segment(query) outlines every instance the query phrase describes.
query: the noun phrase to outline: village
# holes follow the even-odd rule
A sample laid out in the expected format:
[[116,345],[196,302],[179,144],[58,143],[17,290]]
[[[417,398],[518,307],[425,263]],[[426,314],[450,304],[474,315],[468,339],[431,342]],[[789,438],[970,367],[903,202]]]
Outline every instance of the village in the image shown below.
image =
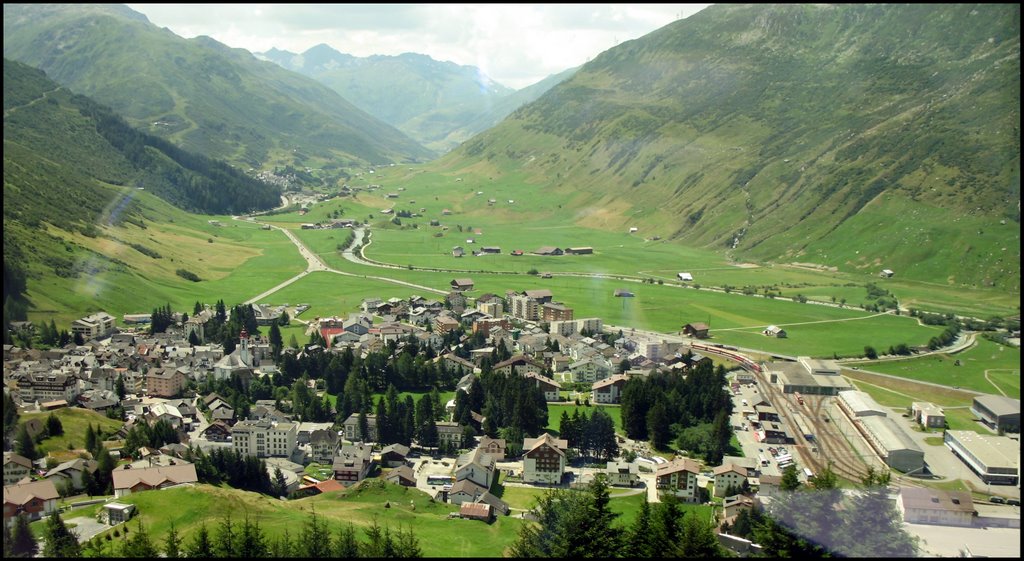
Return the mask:
[[[4,381],[21,413],[79,407],[101,413],[119,407],[126,422],[112,439],[124,438],[135,424],[164,422],[178,431],[178,443],[121,456],[116,446],[109,450],[119,462],[113,473],[113,498],[104,505],[103,524],[117,524],[129,518],[134,507],[117,500],[134,493],[199,482],[186,450],[228,449],[264,460],[269,476],[283,475],[282,497],[294,498],[339,490],[372,478],[412,488],[460,508],[452,516],[488,521],[498,516],[531,516],[526,509],[514,509],[493,492],[502,486],[582,488],[601,473],[610,485],[645,494],[655,503],[667,492],[687,502],[720,505],[715,524],[729,524],[743,510],[761,508],[779,494],[785,469],[797,464],[799,478],[806,482],[825,466],[850,479],[863,476],[851,455],[867,458],[867,464],[908,473],[944,469],[978,479],[979,484],[1018,485],[1017,460],[1002,451],[1020,445],[1006,437],[946,432],[945,459],[909,437],[894,416],[848,384],[834,361],[810,359],[756,363],[737,351],[707,343],[708,326],[698,322],[684,324],[677,335],[661,335],[605,326],[601,318],[578,318],[547,289],[469,296],[475,287],[471,278],[454,278],[444,298],[364,299],[360,310],[347,315],[298,320],[306,306],[290,307],[292,315],[323,343],[282,350],[286,354],[396,351],[411,343],[429,351],[436,366],[456,380],[455,394],[468,394],[485,361],[489,371],[528,379],[548,403],[619,408],[626,382],[658,371],[683,378],[712,359],[730,364],[727,391],[734,403],[730,423],[743,451],[711,466],[681,450],[672,460],[651,451],[650,443],[616,436],[618,455],[601,462],[577,456],[561,435],[546,432],[514,442],[486,435],[481,411],[456,419],[457,396],[447,401],[435,422],[437,442],[432,446],[379,443],[377,415],[354,413],[331,422],[312,422],[279,410],[281,400],[257,400],[243,419],[223,396],[191,390],[207,380],[239,380],[245,385],[279,372],[268,337],[241,332],[234,350],[226,354],[222,345],[204,343],[204,327],[215,313],[208,307],[158,334],[148,335],[146,314],[125,315],[123,322],[139,328],[117,328],[111,315],[100,312],[72,323],[72,330],[86,342],[42,351],[4,346]],[[32,461],[12,452],[4,452],[5,521],[21,512],[37,518],[57,509],[58,486],[81,490],[86,472],[97,470],[97,461],[84,457],[55,464],[51,457]],[[968,493],[909,486],[894,487],[907,522],[1019,528],[1019,515],[1001,511],[979,514]],[[977,414],[997,428],[1019,431],[1019,401],[983,396],[976,399]],[[942,424],[942,410],[928,403],[913,403],[913,420],[927,427]],[[252,305],[258,325],[269,326],[287,312],[285,306]],[[722,545],[747,554],[753,544],[722,534]],[[324,395],[323,380],[309,379],[309,391]],[[29,434],[44,430],[39,419],[32,421]],[[510,356],[494,363],[499,348]],[[842,444],[859,436],[857,445]]]

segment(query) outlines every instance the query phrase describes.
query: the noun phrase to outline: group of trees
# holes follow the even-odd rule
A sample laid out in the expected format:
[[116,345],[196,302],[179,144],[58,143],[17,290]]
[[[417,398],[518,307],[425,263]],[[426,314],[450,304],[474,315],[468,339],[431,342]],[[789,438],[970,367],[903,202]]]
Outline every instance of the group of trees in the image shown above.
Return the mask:
[[240,523],[229,515],[221,519],[212,531],[203,523],[189,541],[183,541],[173,523],[162,542],[153,541],[140,519],[135,530],[129,533],[126,525],[124,537],[117,543],[106,543],[97,537],[86,543],[85,549],[89,557],[168,558],[413,558],[423,557],[418,539],[411,529],[400,529],[394,532],[389,528],[379,526],[376,521],[363,530],[366,539],[360,539],[354,526],[349,523],[332,530],[328,521],[311,509],[309,518],[294,537],[286,529],[279,537],[271,538],[260,523],[246,514]]
[[600,475],[583,491],[551,490],[539,499],[533,511],[538,518],[538,524],[527,524],[521,527],[519,534],[511,549],[512,557],[570,558],[589,557],[605,558],[618,557],[638,558],[661,557],[720,557],[724,552],[719,546],[711,524],[694,513],[683,514],[679,500],[670,494],[652,506],[645,500],[634,522],[626,528],[617,522],[618,515],[610,510],[608,485]]
[[699,362],[685,378],[675,374],[657,372],[646,378],[632,378],[626,382],[621,399],[621,409],[623,426],[628,437],[637,440],[649,440],[655,449],[666,449],[675,437],[681,448],[703,454],[707,463],[714,465],[720,463],[732,434],[728,420],[734,406],[726,388],[724,366],[715,367],[709,362]]
[[178,443],[180,439],[178,432],[170,423],[160,418],[153,424],[142,422],[134,425],[128,432],[124,444],[123,451],[127,456],[137,457],[139,448],[144,447],[156,449],[172,443]]
[[524,436],[535,437],[545,430],[548,422],[548,414],[547,403],[543,393],[533,380],[516,374],[506,374],[485,369],[479,380],[483,391],[483,404],[481,412],[485,418],[482,430],[490,437],[498,437],[499,433],[509,444],[510,454],[515,453],[515,445],[521,446]]
[[611,416],[598,407],[589,418],[585,412],[581,414],[579,409],[574,410],[571,417],[567,411],[563,411],[560,421],[560,436],[567,440],[568,447],[575,450],[580,456],[588,456],[610,461],[618,455],[619,447],[616,438],[614,422]]
[[266,466],[265,460],[242,453],[237,452],[232,448],[214,448],[208,454],[197,447],[190,447],[186,453],[184,459],[195,464],[197,477],[200,482],[215,485],[225,482],[232,487],[264,494],[275,494],[275,490]]

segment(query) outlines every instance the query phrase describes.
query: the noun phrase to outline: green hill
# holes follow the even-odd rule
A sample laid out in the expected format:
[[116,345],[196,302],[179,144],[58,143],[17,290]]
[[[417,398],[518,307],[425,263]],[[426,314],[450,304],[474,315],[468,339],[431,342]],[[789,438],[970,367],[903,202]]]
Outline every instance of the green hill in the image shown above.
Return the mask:
[[[723,251],[736,260],[814,263],[867,274],[893,268],[901,277],[957,286],[995,287],[1020,292],[1019,6],[1013,5],[714,5],[695,15],[604,52],[564,82],[435,164],[445,173],[521,174],[557,199],[569,198],[576,224],[618,230],[632,227],[689,245]],[[600,223],[583,209],[602,207]]]
[[205,36],[187,40],[149,23],[144,16],[119,5],[5,4],[4,9],[4,56],[44,70],[53,80],[112,108],[133,125],[191,150],[247,167],[267,167],[277,164],[318,167],[329,161],[336,165],[423,160],[433,154],[392,127],[370,116],[319,83],[255,58],[246,50],[229,48]]
[[12,296],[15,305],[4,313],[23,318],[26,308],[63,314],[102,309],[114,299],[135,298],[142,311],[151,310],[168,296],[168,287],[155,288],[146,283],[164,284],[176,278],[179,268],[194,272],[207,281],[224,275],[208,271],[202,259],[216,258],[232,264],[251,256],[251,250],[221,255],[226,247],[212,243],[214,237],[231,236],[238,240],[245,235],[212,226],[207,218],[180,210],[219,215],[273,207],[280,201],[279,189],[249,177],[221,162],[184,151],[166,141],[132,129],[108,109],[47,79],[42,71],[4,59],[4,297]]
[[329,87],[368,113],[396,127],[426,146],[439,151],[447,151],[476,134],[496,124],[517,108],[535,99],[571,74],[570,70],[548,78],[530,87],[515,91],[491,80],[477,67],[439,61],[423,54],[407,53],[396,56],[357,57],[340,52],[322,43],[300,54],[273,49],[258,56],[310,77]]

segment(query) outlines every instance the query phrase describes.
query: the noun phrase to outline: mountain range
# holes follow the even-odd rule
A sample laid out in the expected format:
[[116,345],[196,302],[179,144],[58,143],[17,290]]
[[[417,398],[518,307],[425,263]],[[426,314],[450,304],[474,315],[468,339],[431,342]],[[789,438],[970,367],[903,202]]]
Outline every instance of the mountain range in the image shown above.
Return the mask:
[[[590,62],[517,93],[482,79],[477,70],[416,55],[356,58],[323,45],[299,55],[273,50],[258,57],[205,37],[185,40],[122,5],[4,5],[4,57],[44,71],[45,75],[5,60],[5,296],[9,264],[24,257],[34,278],[71,273],[65,253],[89,251],[102,263],[102,252],[85,247],[93,223],[121,199],[120,224],[147,223],[125,192],[140,186],[191,212],[226,212],[274,204],[258,185],[206,199],[189,189],[231,174],[211,160],[193,166],[197,152],[240,169],[315,168],[337,172],[376,163],[425,162],[454,146],[450,153],[419,168],[429,174],[519,178],[569,203],[556,211],[568,225],[625,231],[634,226],[665,241],[720,250],[737,261],[808,264],[874,274],[886,267],[903,277],[948,286],[987,287],[1020,292],[1020,64],[1019,5],[716,5],[595,56]],[[433,93],[386,97],[369,93],[414,85]],[[231,175],[230,184],[246,185],[244,177]],[[117,125],[122,117],[139,135]]]
[[377,55],[366,57],[358,57],[340,52],[325,44],[319,44],[300,54],[274,49],[256,55],[314,79],[329,87],[366,112],[394,126],[425,146],[440,152],[445,152],[500,121],[515,109],[534,100],[555,85],[570,76],[576,69],[569,69],[521,90],[513,90],[491,80],[477,67],[438,61],[424,54],[406,53],[396,56]]
[[435,155],[390,125],[370,116],[318,82],[260,60],[244,49],[232,49],[208,37],[185,39],[150,23],[144,16],[124,6],[100,4],[4,4],[4,56],[41,69],[55,81],[114,109],[138,128],[174,142],[188,150],[223,159],[245,169],[287,165],[320,167],[325,164],[339,167],[396,161],[425,161]]
[[620,229],[635,225],[683,244],[720,248],[739,259],[810,263],[868,272],[887,267],[922,281],[1019,289],[1020,153],[1020,32],[1018,5],[713,5],[690,17],[603,52],[563,82],[437,162],[438,167],[456,172],[484,167],[491,173],[513,170],[528,175],[533,182],[573,195],[574,210],[601,207],[599,224],[592,213],[576,212],[578,225]]

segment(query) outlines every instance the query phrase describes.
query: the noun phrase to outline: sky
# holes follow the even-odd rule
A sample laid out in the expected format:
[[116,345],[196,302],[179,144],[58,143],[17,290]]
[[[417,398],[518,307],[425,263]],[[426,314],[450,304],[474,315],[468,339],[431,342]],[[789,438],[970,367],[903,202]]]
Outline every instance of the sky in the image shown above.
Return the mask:
[[260,53],[274,48],[299,54],[322,42],[341,52],[355,56],[394,55],[410,52],[428,55],[436,60],[478,67],[495,82],[518,90],[566,69],[578,66],[613,46],[644,35],[705,8],[709,4],[127,4],[130,8],[147,16],[152,23],[185,38],[207,35],[229,46]]

